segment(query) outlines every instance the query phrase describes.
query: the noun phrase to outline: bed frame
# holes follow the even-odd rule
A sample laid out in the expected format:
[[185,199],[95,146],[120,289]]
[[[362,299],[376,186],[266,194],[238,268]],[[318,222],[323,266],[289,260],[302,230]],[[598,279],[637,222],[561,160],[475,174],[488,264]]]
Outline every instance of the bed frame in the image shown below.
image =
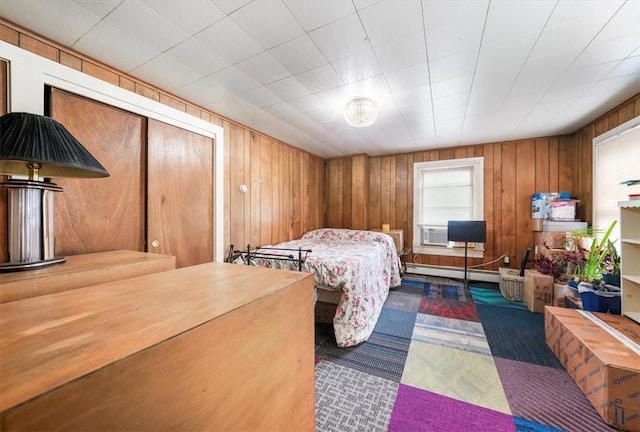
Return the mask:
[[[308,254],[312,252],[312,250],[299,248],[295,249],[270,247],[257,247],[252,251],[251,246],[247,245],[246,250],[235,250],[231,244],[226,262],[233,262],[239,258],[247,265],[251,265],[251,260],[260,258],[271,259],[281,261],[289,261],[295,263],[299,271],[302,271],[302,266],[304,263]],[[285,255],[267,252],[263,251],[274,251],[297,252],[297,258],[292,254]]]
[[[247,245],[246,250],[240,250],[234,249],[234,245],[231,244],[225,261],[231,263],[235,262],[238,258],[242,260],[243,264],[250,265],[252,260],[261,258],[278,260],[279,261],[289,261],[294,263],[298,269],[298,271],[302,271],[302,267],[308,254],[313,250],[299,248],[295,249],[270,247],[259,247],[252,250],[251,246]],[[328,291],[316,288],[316,299],[315,308],[316,322],[331,324],[341,297],[342,291]],[[297,257],[293,253],[285,255],[268,252],[274,251],[297,252]]]

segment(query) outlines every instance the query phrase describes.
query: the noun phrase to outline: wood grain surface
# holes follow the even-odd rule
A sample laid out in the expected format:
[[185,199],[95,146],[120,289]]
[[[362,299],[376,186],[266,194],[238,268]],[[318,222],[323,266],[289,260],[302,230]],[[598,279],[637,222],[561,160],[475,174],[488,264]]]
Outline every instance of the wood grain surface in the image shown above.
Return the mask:
[[314,431],[314,371],[313,278],[310,274],[217,263],[201,265],[0,305],[0,349],[3,359],[0,376],[4,391],[0,394],[1,430],[249,430]]
[[68,256],[64,263],[34,270],[5,273],[0,273],[0,303],[4,303],[99,284],[108,281],[115,281],[137,276],[175,269],[175,257],[166,255],[121,250]]

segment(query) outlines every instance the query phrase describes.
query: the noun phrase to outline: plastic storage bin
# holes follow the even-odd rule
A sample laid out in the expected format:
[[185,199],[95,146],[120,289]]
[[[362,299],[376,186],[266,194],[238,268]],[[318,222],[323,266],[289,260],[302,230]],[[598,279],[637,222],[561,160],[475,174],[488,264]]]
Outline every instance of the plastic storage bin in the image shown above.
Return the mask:
[[580,294],[584,311],[602,312],[620,315],[621,313],[621,292],[588,291],[582,291]]

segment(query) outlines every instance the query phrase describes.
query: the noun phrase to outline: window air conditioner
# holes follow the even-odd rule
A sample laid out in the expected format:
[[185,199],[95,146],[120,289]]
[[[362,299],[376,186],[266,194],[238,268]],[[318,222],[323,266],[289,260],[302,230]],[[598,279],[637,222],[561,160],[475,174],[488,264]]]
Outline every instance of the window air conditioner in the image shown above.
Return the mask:
[[421,230],[422,245],[448,245],[448,236],[446,227],[421,226]]

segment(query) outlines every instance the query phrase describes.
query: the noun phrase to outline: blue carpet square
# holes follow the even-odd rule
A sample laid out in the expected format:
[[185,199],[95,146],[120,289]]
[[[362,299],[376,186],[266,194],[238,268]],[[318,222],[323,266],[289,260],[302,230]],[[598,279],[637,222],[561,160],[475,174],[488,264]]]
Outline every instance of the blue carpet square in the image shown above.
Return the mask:
[[561,429],[559,429],[549,426],[538,423],[525,419],[517,417],[514,417],[514,422],[516,426],[518,432],[565,432]]
[[544,366],[563,369],[562,366],[548,347],[545,341],[544,330],[526,330],[509,328],[501,326],[483,324],[485,335],[490,349],[493,356],[511,360],[519,361]]
[[407,339],[411,339],[416,317],[416,312],[411,312],[384,307],[373,331],[376,332]]
[[316,354],[320,360],[324,360],[381,378],[399,383],[403,373],[410,342],[411,340],[374,332],[365,343],[352,347],[336,347],[335,338],[322,340],[320,344],[316,346]]
[[505,299],[499,290],[486,288],[472,287],[470,289],[474,303],[512,308],[527,311],[527,308],[522,301],[511,301]]
[[499,306],[480,304],[476,304],[478,314],[482,323],[488,325],[513,329],[532,330],[539,330],[544,331],[544,315],[531,312],[527,310],[521,310],[513,308],[507,308]]

